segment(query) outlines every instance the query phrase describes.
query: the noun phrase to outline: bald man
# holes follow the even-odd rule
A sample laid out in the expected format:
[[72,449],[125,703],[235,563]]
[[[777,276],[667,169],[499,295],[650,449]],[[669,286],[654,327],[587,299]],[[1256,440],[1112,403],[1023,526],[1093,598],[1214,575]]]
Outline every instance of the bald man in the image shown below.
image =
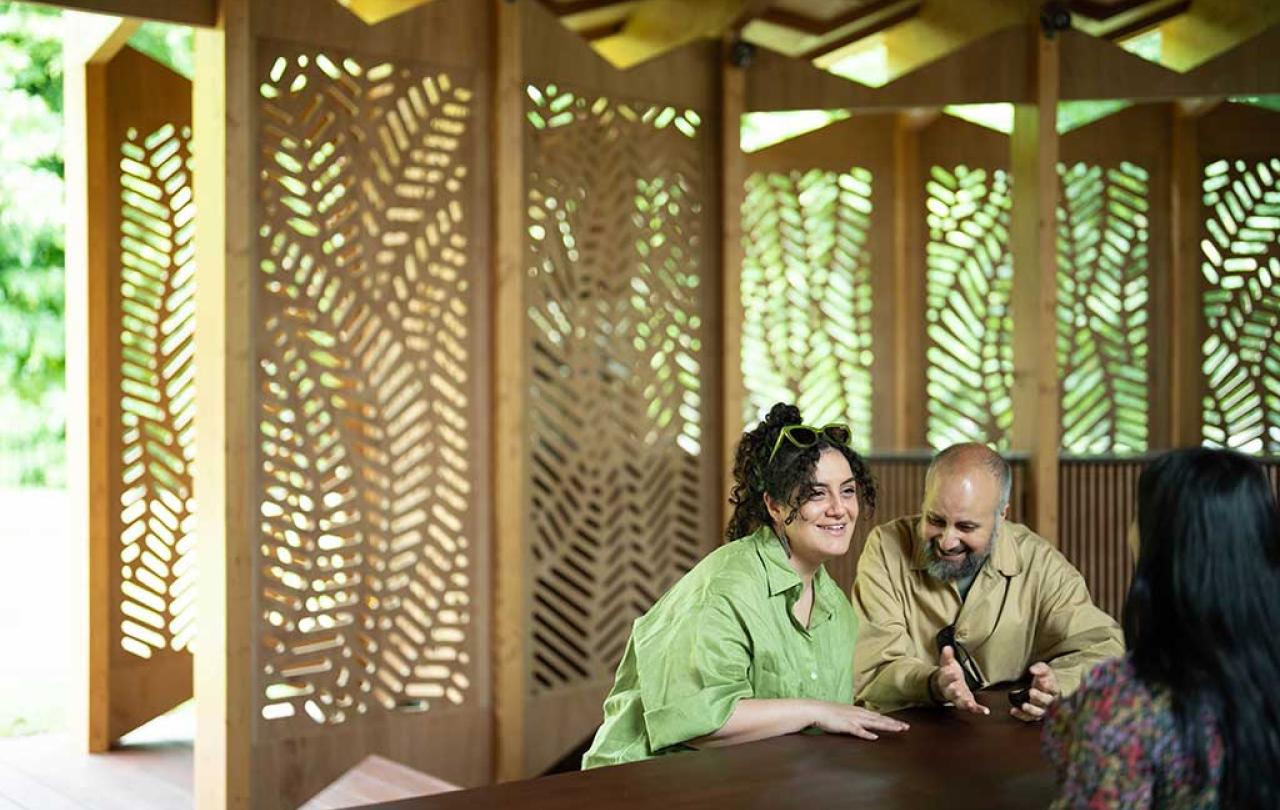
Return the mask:
[[1031,678],[1031,687],[1025,701],[1009,712],[1027,723],[1040,720],[1051,703],[1077,689],[1082,675],[1098,662],[1124,654],[1121,632],[1115,620],[1093,605],[1082,576],[1054,547],[1023,525],[1006,521],[1011,484],[1010,466],[997,453],[980,444],[959,444],[938,453],[928,469],[921,515],[901,518],[872,530],[860,558],[851,599],[862,620],[854,660],[856,702],[883,712],[914,705],[945,705],[980,714],[990,713],[974,699],[974,692],[995,684]]

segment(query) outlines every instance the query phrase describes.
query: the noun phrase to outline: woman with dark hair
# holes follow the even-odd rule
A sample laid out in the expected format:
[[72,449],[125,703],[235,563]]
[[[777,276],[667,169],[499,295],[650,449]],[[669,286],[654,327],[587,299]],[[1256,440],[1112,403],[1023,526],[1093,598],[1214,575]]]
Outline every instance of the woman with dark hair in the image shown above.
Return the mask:
[[1044,751],[1060,771],[1061,793],[1055,807],[1280,808],[1280,508],[1260,465],[1235,452],[1197,448],[1171,452],[1152,463],[1140,477],[1138,499],[1139,558],[1124,610],[1127,656],[1097,666],[1077,693],[1054,709],[1044,731]]
[[852,660],[857,623],[850,601],[822,567],[825,561],[847,553],[860,510],[873,510],[876,489],[864,460],[849,447],[850,431],[845,425],[805,426],[796,407],[779,403],[758,426],[744,434],[736,451],[729,542],[709,554],[635,622],[611,691],[604,704],[604,721],[582,763],[585,768],[623,763],[694,748],[734,745],[814,728],[875,740],[879,731],[903,731],[905,723],[853,706]]

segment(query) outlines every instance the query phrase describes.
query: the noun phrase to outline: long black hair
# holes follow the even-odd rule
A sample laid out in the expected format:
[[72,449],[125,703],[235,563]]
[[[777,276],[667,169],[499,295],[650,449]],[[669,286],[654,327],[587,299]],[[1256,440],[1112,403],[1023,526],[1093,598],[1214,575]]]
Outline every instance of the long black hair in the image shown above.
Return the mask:
[[778,403],[773,406],[764,420],[743,434],[736,451],[733,473],[734,480],[730,500],[734,510],[726,530],[726,540],[732,540],[747,536],[760,527],[771,525],[772,521],[762,497],[766,493],[777,502],[786,504],[791,510],[785,521],[790,524],[814,486],[814,471],[822,451],[828,447],[839,451],[848,461],[856,486],[860,517],[866,519],[874,512],[876,494],[874,480],[864,459],[851,448],[820,433],[816,444],[800,449],[784,439],[771,463],[769,457],[784,426],[804,424],[799,409],[794,405]]
[[1280,601],[1280,509],[1261,466],[1237,452],[1195,448],[1171,452],[1154,461],[1140,476],[1138,506],[1140,553],[1122,616],[1127,644],[1137,676],[1146,682],[1169,688],[1181,740],[1195,763],[1196,780],[1202,787],[1209,774],[1209,749],[1213,730],[1221,736],[1225,751],[1220,789],[1223,807],[1280,808]]

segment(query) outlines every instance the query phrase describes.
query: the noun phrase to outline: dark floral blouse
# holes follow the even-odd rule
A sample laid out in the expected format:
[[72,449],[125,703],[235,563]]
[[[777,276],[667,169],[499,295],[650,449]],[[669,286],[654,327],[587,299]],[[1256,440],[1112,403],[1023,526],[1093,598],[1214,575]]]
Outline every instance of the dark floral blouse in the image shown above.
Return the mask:
[[1129,659],[1125,657],[1101,663],[1088,674],[1077,692],[1050,708],[1042,734],[1042,750],[1058,772],[1060,794],[1051,807],[1096,810],[1107,808],[1217,808],[1219,801],[1218,789],[1223,755],[1222,739],[1214,732],[1210,750],[1210,777],[1199,790],[1194,784],[1192,759],[1181,744],[1172,709],[1172,698],[1166,689],[1150,687],[1138,678]]

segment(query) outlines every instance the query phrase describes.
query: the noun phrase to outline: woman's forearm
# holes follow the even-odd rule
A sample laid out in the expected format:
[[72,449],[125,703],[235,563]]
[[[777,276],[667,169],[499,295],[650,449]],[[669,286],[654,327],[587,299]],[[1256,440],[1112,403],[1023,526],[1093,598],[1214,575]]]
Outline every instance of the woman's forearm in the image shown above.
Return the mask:
[[798,699],[741,699],[737,704],[725,724],[717,731],[691,741],[687,744],[697,748],[709,748],[741,744],[797,732],[816,724],[817,701]]

